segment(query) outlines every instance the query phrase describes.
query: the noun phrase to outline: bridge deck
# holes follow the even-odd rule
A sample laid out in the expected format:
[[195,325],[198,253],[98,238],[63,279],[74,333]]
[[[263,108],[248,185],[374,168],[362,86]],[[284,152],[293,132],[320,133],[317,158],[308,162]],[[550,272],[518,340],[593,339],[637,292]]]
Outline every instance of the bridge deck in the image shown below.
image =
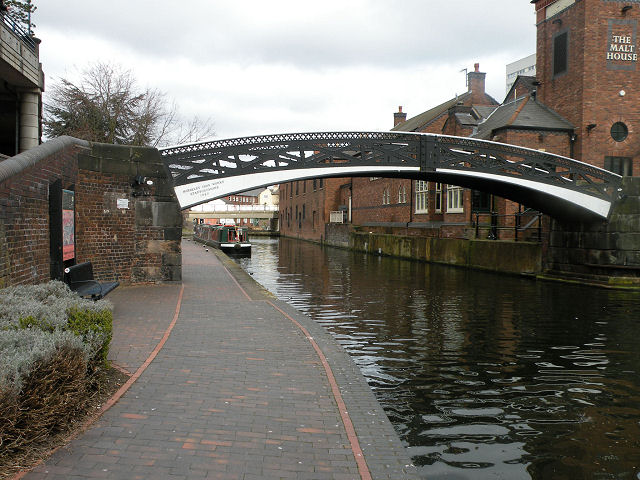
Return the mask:
[[[192,242],[183,242],[183,291],[175,324],[164,346],[138,379],[97,424],[24,478],[31,479],[103,478],[118,479],[145,478],[296,479],[418,479],[408,457],[387,418],[355,364],[321,326],[264,293],[256,283],[229,260]],[[110,358],[134,372],[141,365],[172,320],[180,294],[180,285],[119,288],[110,297],[115,305],[114,337]],[[335,391],[322,365],[325,357],[337,381]],[[342,412],[346,411],[357,435],[352,438]],[[347,409],[339,409],[336,398],[342,398]],[[353,453],[358,444],[364,456]],[[357,462],[364,457],[366,468]]]
[[602,220],[608,217],[612,203],[618,198],[621,176],[576,160],[532,149],[471,138],[408,132],[317,132],[273,135],[220,140],[165,149],[161,152],[173,179],[176,195],[183,209],[231,194],[258,187],[314,178],[368,176],[407,178],[441,183],[476,189],[518,202],[560,219],[586,221]]

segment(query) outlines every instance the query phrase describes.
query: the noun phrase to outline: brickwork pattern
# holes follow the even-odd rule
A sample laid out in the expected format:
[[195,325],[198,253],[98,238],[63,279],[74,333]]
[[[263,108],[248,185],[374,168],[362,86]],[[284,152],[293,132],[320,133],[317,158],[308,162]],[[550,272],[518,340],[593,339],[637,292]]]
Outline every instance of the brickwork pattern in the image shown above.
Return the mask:
[[72,146],[61,150],[35,165],[30,167],[0,183],[0,288],[12,285],[47,282],[50,278],[49,196],[49,185],[61,179],[63,188],[69,188],[77,181],[77,167],[76,156],[82,147]]
[[[62,142],[65,146],[0,182],[0,288],[11,285],[47,282],[51,277],[50,226],[50,185],[59,180],[63,188],[75,191],[75,262],[91,261],[94,266],[94,274],[97,280],[112,280],[116,278],[124,283],[137,283],[171,281],[181,279],[181,260],[180,247],[182,219],[157,150],[95,144],[90,148]],[[133,179],[139,173],[152,181],[153,185],[133,186]],[[48,146],[42,146],[41,151],[47,150]]]
[[[538,12],[537,56],[537,75],[541,85],[538,92],[543,103],[560,113],[577,127],[576,134],[575,158],[603,168],[605,156],[629,157],[633,158],[633,172],[637,175],[640,170],[640,112],[637,107],[640,102],[640,91],[635,87],[640,81],[640,64],[636,61],[608,63],[607,56],[610,45],[609,28],[612,35],[633,35],[637,33],[640,22],[640,9],[635,7],[622,14],[623,2],[605,2],[601,0],[581,0],[549,19],[544,18],[544,3],[535,4]],[[563,31],[569,32],[569,63],[567,73],[554,77],[552,68],[553,56],[553,37]],[[629,135],[623,142],[616,142],[610,135],[611,126],[618,121],[624,122],[629,127]],[[638,43],[633,46],[633,52],[637,53]],[[626,92],[622,97],[620,91]]]
[[320,188],[320,181],[316,180],[316,188],[313,187],[314,180],[305,180],[290,182],[280,186],[279,212],[280,216],[280,235],[306,239],[319,242],[323,241],[325,224],[330,222],[330,211],[337,211],[341,203],[341,193],[345,184],[350,184],[351,178],[325,178]]

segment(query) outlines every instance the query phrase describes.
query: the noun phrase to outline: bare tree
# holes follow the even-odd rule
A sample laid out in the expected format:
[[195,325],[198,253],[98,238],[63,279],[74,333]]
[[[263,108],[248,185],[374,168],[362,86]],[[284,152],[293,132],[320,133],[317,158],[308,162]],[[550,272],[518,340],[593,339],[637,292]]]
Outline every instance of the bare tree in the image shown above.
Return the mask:
[[161,146],[173,143],[195,142],[214,135],[213,126],[210,120],[203,122],[196,118],[188,122],[181,120],[175,102],[169,102],[165,93],[156,89],[140,89],[131,72],[109,63],[97,63],[83,71],[80,82],[76,83],[62,78],[49,89],[48,99],[45,103],[44,132],[49,137],[69,135],[95,142],[132,145]]

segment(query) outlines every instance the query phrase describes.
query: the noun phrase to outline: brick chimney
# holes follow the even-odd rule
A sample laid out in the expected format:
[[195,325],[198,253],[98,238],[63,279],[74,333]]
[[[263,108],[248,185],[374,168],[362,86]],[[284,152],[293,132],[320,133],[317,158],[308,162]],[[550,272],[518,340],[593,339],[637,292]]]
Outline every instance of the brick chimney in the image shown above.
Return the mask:
[[471,103],[473,104],[480,105],[487,104],[487,100],[485,98],[485,81],[486,73],[480,72],[479,69],[479,63],[474,63],[474,71],[468,73],[468,89],[472,94],[472,98]]
[[401,123],[405,122],[406,120],[406,116],[407,114],[402,111],[402,106],[398,106],[398,112],[394,113],[394,127]]

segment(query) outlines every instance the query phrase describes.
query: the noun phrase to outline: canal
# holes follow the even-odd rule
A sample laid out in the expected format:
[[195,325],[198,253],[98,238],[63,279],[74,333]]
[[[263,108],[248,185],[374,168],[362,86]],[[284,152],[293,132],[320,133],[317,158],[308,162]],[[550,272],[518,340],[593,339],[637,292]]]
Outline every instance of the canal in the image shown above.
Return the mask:
[[285,238],[279,239],[255,239],[252,257],[236,260],[262,285],[324,326],[355,360],[407,447],[422,476],[431,479],[640,479],[640,294],[548,282],[357,253]]

